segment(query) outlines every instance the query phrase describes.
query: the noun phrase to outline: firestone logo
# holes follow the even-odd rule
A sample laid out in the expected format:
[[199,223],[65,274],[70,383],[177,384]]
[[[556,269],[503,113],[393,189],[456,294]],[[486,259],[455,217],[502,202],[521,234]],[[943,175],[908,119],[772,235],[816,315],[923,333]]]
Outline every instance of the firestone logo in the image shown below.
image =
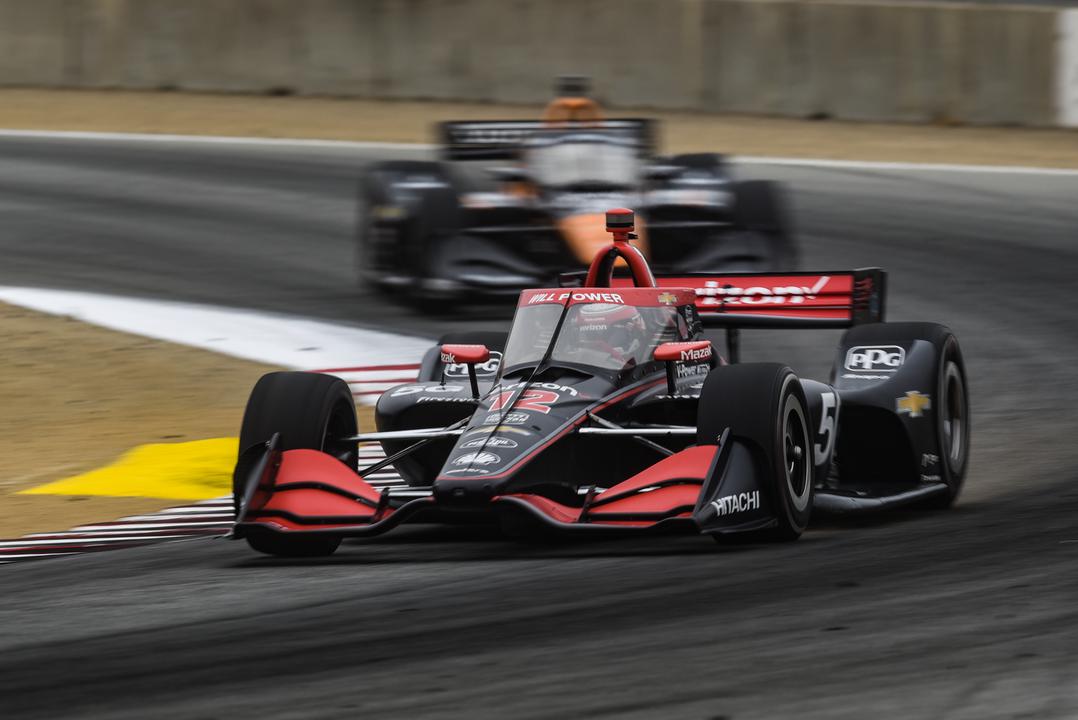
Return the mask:
[[697,296],[702,299],[699,304],[707,306],[714,305],[800,304],[815,299],[828,283],[830,276],[822,276],[811,286],[783,286],[769,287],[757,286],[744,288],[721,285],[719,281],[705,281],[704,286],[695,290]]

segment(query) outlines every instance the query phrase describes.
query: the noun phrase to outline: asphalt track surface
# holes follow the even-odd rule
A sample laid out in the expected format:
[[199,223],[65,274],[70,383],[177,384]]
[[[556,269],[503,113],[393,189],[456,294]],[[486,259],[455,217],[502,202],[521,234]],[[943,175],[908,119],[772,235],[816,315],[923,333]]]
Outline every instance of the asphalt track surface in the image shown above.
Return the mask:
[[[945,321],[962,339],[973,392],[974,453],[965,496],[952,512],[913,512],[814,528],[794,545],[719,547],[702,537],[553,545],[515,544],[483,530],[408,528],[375,541],[347,545],[326,561],[283,562],[253,556],[241,543],[201,540],[0,568],[0,716],[7,718],[429,717],[926,718],[1078,718],[1078,482],[1075,278],[1078,273],[1078,177],[752,165],[741,173],[784,179],[792,188],[808,266],[828,269],[880,264],[891,272],[890,318]],[[84,142],[2,139],[0,143],[0,283],[98,290],[285,311],[433,336],[445,329],[445,319],[418,317],[356,287],[352,270],[353,187],[370,150]],[[838,333],[745,334],[746,359],[785,359],[804,375],[825,376]],[[496,316],[460,323],[484,327],[504,322]]]

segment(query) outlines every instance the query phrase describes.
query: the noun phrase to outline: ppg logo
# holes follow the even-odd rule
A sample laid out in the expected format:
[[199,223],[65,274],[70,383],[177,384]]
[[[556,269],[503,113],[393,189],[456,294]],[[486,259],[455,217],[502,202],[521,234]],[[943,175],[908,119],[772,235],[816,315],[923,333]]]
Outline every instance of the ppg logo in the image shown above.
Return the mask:
[[[476,365],[476,374],[478,378],[494,377],[498,371],[502,357],[502,353],[495,351],[490,351],[490,356],[488,361],[484,363]],[[458,378],[469,377],[468,369],[466,364],[449,364],[445,366],[444,370],[446,378]]]
[[847,353],[845,363],[845,368],[852,371],[873,372],[894,372],[903,365],[905,357],[905,350],[898,346],[858,346],[850,349]]

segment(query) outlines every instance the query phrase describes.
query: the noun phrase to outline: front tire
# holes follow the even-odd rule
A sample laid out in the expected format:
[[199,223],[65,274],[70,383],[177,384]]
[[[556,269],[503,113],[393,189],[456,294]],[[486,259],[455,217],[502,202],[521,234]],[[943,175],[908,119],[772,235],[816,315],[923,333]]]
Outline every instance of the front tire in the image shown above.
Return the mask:
[[807,527],[812,510],[814,462],[812,436],[809,431],[807,401],[799,379],[787,366],[770,363],[749,363],[717,368],[710,373],[702,388],[698,416],[698,444],[714,444],[725,428],[730,428],[731,436],[745,443],[752,449],[761,477],[761,488],[770,500],[777,526],[762,533],[764,538],[785,541],[796,540]]
[[[344,439],[356,434],[358,430],[354,403],[348,385],[341,378],[317,373],[295,372],[275,372],[264,375],[256,384],[248,400],[240,432],[240,453],[257,444],[267,442],[275,433],[279,435],[278,448],[283,451],[298,449],[318,450],[334,457],[352,469],[358,465],[358,447],[356,442]],[[266,554],[289,557],[306,557],[332,554],[340,543],[340,538],[320,537],[293,537],[268,531],[253,531],[246,538],[251,548]],[[242,478],[238,473],[233,479],[233,503],[237,512],[245,489],[239,485]]]

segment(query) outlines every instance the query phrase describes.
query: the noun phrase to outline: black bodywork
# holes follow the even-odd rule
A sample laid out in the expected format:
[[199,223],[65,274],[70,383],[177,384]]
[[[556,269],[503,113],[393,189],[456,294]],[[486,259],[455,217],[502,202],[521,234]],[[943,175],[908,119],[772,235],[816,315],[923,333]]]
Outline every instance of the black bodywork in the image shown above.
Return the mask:
[[[733,178],[723,156],[708,153],[667,156],[654,155],[654,123],[643,119],[604,120],[570,128],[535,122],[456,122],[439,125],[443,156],[437,161],[393,161],[374,164],[361,182],[357,266],[364,281],[384,289],[402,289],[410,299],[458,299],[470,301],[513,296],[523,288],[553,286],[559,274],[582,269],[590,259],[591,250],[582,249],[571,224],[572,217],[598,216],[610,207],[634,207],[646,234],[650,264],[657,273],[677,274],[689,271],[716,273],[791,270],[797,266],[798,249],[780,187],[770,181],[743,181]],[[528,164],[528,149],[544,143],[562,146],[629,148],[635,156],[640,170],[612,180],[547,185]],[[464,163],[487,163],[487,179],[478,180],[476,171]],[[491,162],[513,163],[490,167]]]

